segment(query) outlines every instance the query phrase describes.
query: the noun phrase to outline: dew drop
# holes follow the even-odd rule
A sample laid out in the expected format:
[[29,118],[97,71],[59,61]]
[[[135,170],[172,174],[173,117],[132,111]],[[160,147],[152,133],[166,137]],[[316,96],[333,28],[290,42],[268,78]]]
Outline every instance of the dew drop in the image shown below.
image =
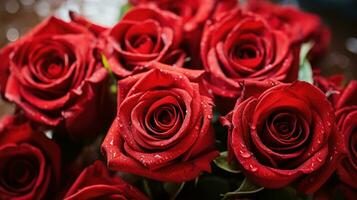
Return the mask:
[[212,119],[212,115],[207,115],[208,120],[209,119]]
[[251,171],[254,172],[255,172],[259,169],[250,164],[249,166]]
[[250,158],[252,155],[248,152],[242,152],[241,155],[243,158]]
[[158,158],[163,158],[158,154],[157,153],[154,157],[160,159]]
[[114,141],[112,139],[110,142],[110,146],[111,144],[113,147]]
[[317,160],[320,162],[322,162],[322,159],[319,157],[317,157]]

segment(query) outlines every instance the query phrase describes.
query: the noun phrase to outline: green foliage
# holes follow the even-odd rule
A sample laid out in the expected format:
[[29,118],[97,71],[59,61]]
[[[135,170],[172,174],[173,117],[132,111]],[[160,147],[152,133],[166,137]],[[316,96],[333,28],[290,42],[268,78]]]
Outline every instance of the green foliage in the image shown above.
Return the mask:
[[298,76],[298,80],[304,81],[309,83],[312,84],[313,84],[313,75],[310,62],[308,61],[307,57],[308,53],[311,49],[313,47],[313,43],[309,42],[311,43],[306,43],[302,45],[300,52],[300,64]]
[[232,192],[227,192],[229,193],[224,194],[222,200],[235,199],[236,199],[243,196],[247,195],[254,194],[263,190],[264,188],[265,187],[258,186],[251,182],[246,178],[245,178],[241,184],[238,189]]
[[220,153],[220,156],[217,157],[214,161],[214,162],[217,166],[225,171],[232,173],[241,173],[241,172],[238,168],[238,167],[235,162],[229,163],[228,162],[228,152],[226,151]]
[[126,13],[133,7],[133,4],[132,6],[129,2],[125,4],[120,8],[119,19],[123,19],[122,18],[125,14]]

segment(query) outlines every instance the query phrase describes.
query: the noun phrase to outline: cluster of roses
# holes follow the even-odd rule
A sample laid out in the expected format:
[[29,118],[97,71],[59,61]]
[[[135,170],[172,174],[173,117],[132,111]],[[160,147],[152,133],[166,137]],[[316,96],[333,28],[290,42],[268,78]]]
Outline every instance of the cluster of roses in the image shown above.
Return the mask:
[[[209,172],[211,162],[220,154],[215,147],[216,134],[227,134],[227,158],[229,163],[236,163],[248,179],[261,186],[268,188],[294,187],[299,192],[309,194],[314,193],[336,172],[347,197],[356,197],[357,181],[357,81],[351,81],[347,87],[341,87],[341,77],[324,78],[315,72],[314,84],[297,80],[301,61],[299,54],[303,43],[312,42],[313,46],[306,58],[313,64],[325,52],[329,39],[329,32],[316,16],[288,7],[284,7],[261,1],[251,1],[239,6],[235,0],[184,0],[180,1],[160,0],[131,0],[132,7],[117,24],[109,28],[99,26],[74,13],[70,13],[71,21],[65,22],[52,16],[17,41],[3,48],[0,53],[0,91],[4,99],[16,105],[16,114],[2,118],[0,125],[0,199],[47,199],[51,198],[78,199],[148,199],[144,194],[118,177],[114,172],[125,172],[160,181],[181,182],[195,179],[204,171]],[[83,166],[85,162],[80,158],[85,146],[95,140],[100,140],[102,153],[106,159],[106,164],[98,160],[92,166]],[[219,133],[212,127],[212,121],[226,127],[225,132]],[[219,112],[212,112],[213,104]]]

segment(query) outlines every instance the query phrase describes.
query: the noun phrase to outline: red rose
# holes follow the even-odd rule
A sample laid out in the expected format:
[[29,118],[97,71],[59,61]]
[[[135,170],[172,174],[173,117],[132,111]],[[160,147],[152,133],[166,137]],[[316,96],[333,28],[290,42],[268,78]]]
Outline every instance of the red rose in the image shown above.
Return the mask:
[[[341,181],[353,190],[357,190],[357,152],[357,90],[357,81],[352,81],[345,89],[341,95],[337,104],[336,105],[336,113],[337,123],[338,129],[340,134],[344,136],[345,146],[347,150],[347,155],[341,162],[339,166],[337,171]],[[352,196],[348,199],[353,199]]]
[[6,99],[13,102],[22,109],[28,118],[41,124],[52,127],[63,127],[69,132],[75,134],[87,134],[92,131],[93,126],[100,124],[98,118],[103,99],[103,95],[107,91],[104,87],[107,74],[106,70],[100,65],[96,57],[94,56],[95,52],[96,39],[92,33],[83,27],[73,23],[68,23],[53,17],[51,17],[40,24],[32,31],[24,37],[2,50],[0,57],[5,60],[6,65],[2,65],[4,71],[8,72],[9,76],[6,81],[2,76],[0,81]]
[[16,117],[4,117],[0,123],[0,199],[15,199],[19,200],[32,199],[42,199],[49,198],[56,189],[59,186],[60,170],[61,165],[60,160],[60,151],[57,145],[52,141],[46,138],[43,133],[34,131],[28,123]]
[[315,87],[305,82],[298,81],[291,84],[282,84],[271,81],[257,82],[248,82],[244,84],[243,92],[233,111],[221,120],[229,129],[228,147],[230,156],[236,158],[246,176],[256,183],[267,188],[279,188],[291,185],[301,192],[308,193],[314,192],[326,181],[336,168],[343,152],[342,135],[336,133],[335,129],[333,109],[323,93]]
[[169,71],[172,66],[155,63],[154,66],[159,68],[121,80],[118,84],[118,108],[117,115],[102,145],[103,150],[107,157],[109,168],[139,175],[162,181],[180,182],[194,179],[203,171],[210,171],[210,162],[219,154],[214,149],[214,134],[211,126],[212,112],[212,104],[211,99],[200,94],[200,85],[194,82],[200,78],[202,71],[184,70]]
[[202,66],[200,59],[200,39],[201,41],[203,27],[205,22],[212,17],[221,13],[227,10],[233,9],[236,5],[238,1],[236,0],[182,0],[178,1],[174,0],[131,0],[130,2],[135,5],[139,5],[148,4],[157,6],[161,9],[170,11],[178,16],[182,18],[183,24],[184,36],[184,40],[182,45],[186,52],[188,52],[190,58],[189,67],[195,67]]
[[148,4],[152,4],[164,10],[167,10],[172,12],[179,16],[183,19],[184,26],[183,27],[185,31],[190,32],[204,24],[207,19],[209,19],[212,14],[217,6],[222,7],[221,9],[232,8],[237,4],[237,0],[184,0],[180,1],[172,0],[129,0],[134,5]]
[[269,25],[265,19],[252,13],[243,11],[239,9],[235,9],[222,15],[212,22],[208,22],[204,32],[201,44],[201,57],[206,71],[209,72],[206,83],[213,94],[219,97],[235,99],[241,94],[241,87],[238,83],[243,80],[264,80],[268,78],[274,78],[280,81],[289,82],[296,80],[298,72],[298,58],[296,49],[292,48],[290,38],[282,32],[274,29]]
[[92,165],[83,170],[71,187],[67,192],[64,198],[66,200],[74,200],[105,199],[121,199],[144,200],[149,200],[146,196],[137,189],[120,179],[119,177],[111,176],[108,171],[104,164],[100,161],[97,161]]
[[146,66],[148,62],[159,61],[171,64],[178,66],[182,66],[184,61],[185,56],[184,52],[178,49],[179,46],[182,39],[182,22],[177,16],[167,11],[161,10],[155,7],[149,6],[145,6],[141,7],[136,7],[132,9],[123,17],[121,21],[117,24],[104,36],[107,43],[105,50],[112,71],[119,77],[125,77],[132,74],[137,68]]
[[246,9],[252,12],[257,13],[265,17],[271,26],[275,28],[283,31],[288,34],[294,43],[303,43],[312,41],[314,44],[313,48],[309,51],[309,58],[314,59],[314,58],[322,56],[326,51],[330,41],[330,31],[327,27],[323,25],[319,17],[316,15],[302,11],[290,6],[286,6],[276,5],[265,0],[252,0],[246,5]]

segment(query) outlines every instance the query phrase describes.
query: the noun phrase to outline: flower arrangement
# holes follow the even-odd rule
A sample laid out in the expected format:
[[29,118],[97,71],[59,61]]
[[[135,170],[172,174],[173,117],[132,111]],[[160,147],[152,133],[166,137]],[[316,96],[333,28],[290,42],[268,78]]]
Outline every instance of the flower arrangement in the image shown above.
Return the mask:
[[46,19],[21,38],[0,50],[0,92],[3,99],[16,105],[15,113],[0,119],[0,199],[173,199],[335,199],[343,197],[351,200],[357,198],[357,148],[357,81],[348,82],[339,74],[329,77],[322,76],[316,63],[324,54],[329,43],[330,31],[317,16],[297,9],[260,0],[253,0],[242,3],[232,0],[130,0],[122,9],[123,16],[113,27],[105,27],[95,24],[74,12],[69,13],[71,20],[67,22],[53,16]]

